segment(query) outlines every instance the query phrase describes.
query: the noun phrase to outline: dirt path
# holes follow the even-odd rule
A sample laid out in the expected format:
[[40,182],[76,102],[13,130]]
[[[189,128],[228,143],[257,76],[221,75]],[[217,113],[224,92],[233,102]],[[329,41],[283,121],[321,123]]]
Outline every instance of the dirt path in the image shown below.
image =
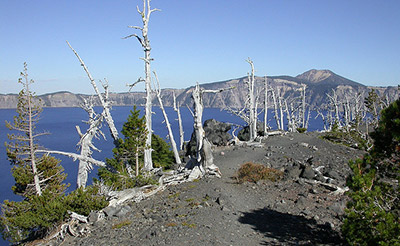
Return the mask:
[[327,172],[334,168],[338,176],[337,184],[343,184],[348,172],[347,160],[361,155],[363,153],[341,146],[332,144],[318,138],[313,134],[293,134],[268,139],[265,148],[234,147],[216,149],[214,153],[215,161],[223,174],[223,178],[210,177],[194,182],[171,186],[158,194],[137,204],[132,202],[126,206],[128,212],[120,216],[109,217],[92,225],[90,235],[83,238],[68,238],[62,245],[249,245],[338,245],[342,244],[338,231],[346,197],[331,195],[329,190],[319,186],[305,183],[303,179],[290,179],[274,183],[268,182],[238,184],[232,178],[241,164],[249,161],[266,164],[276,168],[288,168],[293,162],[302,161],[312,156],[315,167],[324,165]]

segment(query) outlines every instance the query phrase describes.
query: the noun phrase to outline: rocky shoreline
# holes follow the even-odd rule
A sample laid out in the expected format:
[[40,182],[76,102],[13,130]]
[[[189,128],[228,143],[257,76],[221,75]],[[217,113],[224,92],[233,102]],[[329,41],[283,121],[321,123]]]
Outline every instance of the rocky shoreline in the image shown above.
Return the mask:
[[[117,208],[105,210],[105,219],[100,219],[96,216],[89,217],[88,233],[80,237],[68,236],[60,245],[211,245],[340,245],[344,243],[340,235],[341,221],[347,199],[346,195],[333,193],[333,190],[318,183],[323,181],[339,187],[344,187],[346,178],[349,173],[348,160],[363,156],[364,152],[329,142],[320,138],[318,133],[292,133],[282,136],[272,136],[265,140],[265,147],[254,147],[240,146],[218,147],[214,149],[215,164],[219,166],[223,178],[208,177],[188,183],[171,186],[139,203],[129,202]],[[246,162],[261,163],[285,172],[285,178],[278,182],[264,181],[256,183],[238,184],[233,177],[241,164]]]

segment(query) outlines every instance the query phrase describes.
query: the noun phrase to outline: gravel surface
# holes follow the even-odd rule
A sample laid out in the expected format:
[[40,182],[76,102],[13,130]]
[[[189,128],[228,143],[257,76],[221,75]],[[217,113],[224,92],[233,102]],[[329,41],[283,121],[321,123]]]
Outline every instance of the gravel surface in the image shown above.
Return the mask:
[[[317,133],[308,133],[269,137],[262,148],[241,146],[219,147],[214,149],[215,164],[220,167],[223,178],[206,177],[196,182],[186,183],[168,187],[163,191],[139,203],[127,203],[114,215],[90,224],[89,228],[91,232],[87,236],[74,238],[69,235],[61,245],[224,245],[339,245],[343,244],[339,231],[340,223],[347,198],[343,195],[333,195],[331,190],[317,184],[311,184],[311,180],[321,180],[321,175],[330,177],[329,183],[343,187],[349,171],[348,160],[363,156],[363,152],[322,140]],[[233,177],[241,164],[246,162],[259,163],[285,171],[285,178],[277,182],[266,181],[255,183],[237,184]],[[316,167],[322,174],[313,173]]]

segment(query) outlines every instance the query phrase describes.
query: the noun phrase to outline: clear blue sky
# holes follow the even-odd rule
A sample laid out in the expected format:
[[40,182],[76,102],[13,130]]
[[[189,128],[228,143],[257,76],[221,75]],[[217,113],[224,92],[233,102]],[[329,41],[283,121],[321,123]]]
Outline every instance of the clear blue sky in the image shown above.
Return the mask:
[[[295,76],[310,69],[329,69],[338,74],[358,82],[369,85],[396,85],[400,83],[400,1],[395,0],[235,0],[152,0],[151,5],[162,10],[151,15],[149,35],[152,47],[152,69],[156,69],[162,88],[184,88],[199,83],[219,81],[245,76],[249,69],[245,59],[250,56],[255,64],[257,75],[288,75]],[[125,84],[143,76],[143,51],[136,39],[120,39],[136,31],[127,25],[141,25],[141,20],[136,11],[136,5],[142,6],[142,0],[0,0],[0,93],[17,93],[21,88],[17,81],[24,62],[28,63],[30,77],[35,80],[34,90],[39,94],[65,90],[78,93],[94,93],[85,73],[65,41],[69,41],[85,62],[96,80],[107,78],[113,92],[127,91]]]

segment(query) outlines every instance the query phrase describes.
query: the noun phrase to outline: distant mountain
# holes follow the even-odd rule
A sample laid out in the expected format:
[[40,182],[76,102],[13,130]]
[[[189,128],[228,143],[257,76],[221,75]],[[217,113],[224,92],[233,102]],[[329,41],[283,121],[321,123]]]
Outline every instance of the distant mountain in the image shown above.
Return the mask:
[[[299,96],[303,84],[307,86],[306,93],[306,102],[313,108],[319,107],[327,102],[327,93],[331,93],[332,90],[336,90],[339,97],[343,97],[347,93],[353,93],[353,95],[360,93],[366,94],[372,88],[376,89],[380,95],[387,95],[391,98],[398,97],[398,92],[397,87],[368,87],[357,82],[348,79],[338,75],[329,70],[320,70],[312,69],[295,77],[289,76],[274,76],[268,77],[268,85],[278,91],[283,98],[295,98]],[[228,107],[235,108],[241,108],[245,102],[248,93],[246,82],[248,77],[243,77],[224,81],[201,84],[201,87],[205,89],[216,89],[234,87],[234,89],[228,90],[221,93],[208,93],[204,94],[203,102],[205,107],[224,108]],[[88,98],[90,95],[76,94],[68,92],[58,92],[39,96],[43,102],[45,107],[77,107],[82,103],[84,98]],[[191,93],[195,86],[192,86],[185,89],[163,89],[161,94],[164,102],[164,106],[173,106],[173,92],[177,97],[177,102],[182,106],[191,105]],[[110,93],[110,99],[115,106],[136,105],[143,105],[145,102],[145,92],[126,93]],[[15,108],[17,104],[17,94],[0,95],[0,108]],[[264,88],[265,77],[256,77],[256,88],[260,93]],[[259,96],[260,102],[264,101],[262,92]],[[156,97],[154,99],[154,105],[158,105]]]

